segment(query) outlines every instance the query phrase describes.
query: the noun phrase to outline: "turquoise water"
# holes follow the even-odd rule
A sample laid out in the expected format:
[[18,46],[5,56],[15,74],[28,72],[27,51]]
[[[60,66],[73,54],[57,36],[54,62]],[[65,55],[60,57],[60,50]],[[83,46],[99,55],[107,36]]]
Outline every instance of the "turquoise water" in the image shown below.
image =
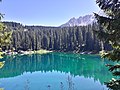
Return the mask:
[[106,60],[101,59],[100,56],[94,55],[84,55],[68,53],[56,53],[54,52],[52,53],[40,55],[39,54],[18,56],[7,56],[3,59],[0,61],[5,61],[4,65],[0,70],[0,87],[3,88],[5,89],[3,90],[107,90],[107,88],[104,84],[104,82],[109,80],[113,77],[112,76],[110,72],[108,72],[108,68],[104,64],[111,63]]

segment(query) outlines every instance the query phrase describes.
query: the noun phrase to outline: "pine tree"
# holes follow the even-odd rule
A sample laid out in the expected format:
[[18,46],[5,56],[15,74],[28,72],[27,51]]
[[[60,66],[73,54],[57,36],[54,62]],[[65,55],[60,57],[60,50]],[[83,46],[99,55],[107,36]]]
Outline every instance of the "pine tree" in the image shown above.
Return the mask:
[[[112,47],[113,49],[110,51],[106,53],[104,52],[102,53],[102,57],[105,58],[106,58],[115,62],[117,62],[117,64],[113,65],[106,65],[110,68],[108,69],[114,74],[112,75],[120,76],[120,63],[119,65],[120,61],[120,1],[118,0],[96,0],[96,2],[103,11],[105,12],[106,16],[101,16],[97,14],[95,14],[97,20],[99,25],[99,29],[100,30],[96,31],[99,38],[105,43],[109,43]],[[120,79],[112,79],[111,81],[106,83],[109,88],[113,90],[120,90]]]
[[0,22],[0,48],[8,46],[10,44],[12,32],[7,30],[4,24]]

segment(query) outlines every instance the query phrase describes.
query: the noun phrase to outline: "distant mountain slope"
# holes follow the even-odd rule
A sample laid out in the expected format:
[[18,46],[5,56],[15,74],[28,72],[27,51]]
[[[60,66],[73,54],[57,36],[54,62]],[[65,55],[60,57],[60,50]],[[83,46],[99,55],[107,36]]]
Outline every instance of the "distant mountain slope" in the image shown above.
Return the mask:
[[96,22],[96,20],[94,16],[95,15],[84,15],[86,16],[81,16],[78,18],[74,18],[76,17],[71,18],[67,23],[61,25],[61,27],[66,27],[79,26],[84,26],[94,23],[92,22]]

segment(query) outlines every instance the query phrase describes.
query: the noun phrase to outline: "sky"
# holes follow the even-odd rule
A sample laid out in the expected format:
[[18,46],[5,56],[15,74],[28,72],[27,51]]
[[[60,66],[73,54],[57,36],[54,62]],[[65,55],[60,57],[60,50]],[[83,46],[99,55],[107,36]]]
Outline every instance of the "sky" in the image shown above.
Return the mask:
[[3,21],[13,21],[21,23],[25,25],[34,25],[51,26],[60,26],[62,24],[66,23],[69,19],[74,17],[79,18],[77,17],[86,15],[90,14],[93,14],[93,12],[99,12],[100,9],[99,8],[95,1],[96,0],[2,0],[2,2],[0,4],[0,13],[6,14],[5,15]]

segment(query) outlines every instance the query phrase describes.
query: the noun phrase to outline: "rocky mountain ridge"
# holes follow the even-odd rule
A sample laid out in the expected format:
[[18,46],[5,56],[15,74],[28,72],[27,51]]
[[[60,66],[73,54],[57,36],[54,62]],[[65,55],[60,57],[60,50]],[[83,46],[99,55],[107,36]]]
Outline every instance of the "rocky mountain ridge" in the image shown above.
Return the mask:
[[76,17],[71,18],[69,21],[64,24],[61,25],[61,27],[67,27],[80,26],[86,26],[90,24],[94,24],[92,23],[96,22],[95,16],[93,15],[84,15],[86,16],[81,16],[78,18],[74,18]]

